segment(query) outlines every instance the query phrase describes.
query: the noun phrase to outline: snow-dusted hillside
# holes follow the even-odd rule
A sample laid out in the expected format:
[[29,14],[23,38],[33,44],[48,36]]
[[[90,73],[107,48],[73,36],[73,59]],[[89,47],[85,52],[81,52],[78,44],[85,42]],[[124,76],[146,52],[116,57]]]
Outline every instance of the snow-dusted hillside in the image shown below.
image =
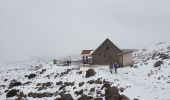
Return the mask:
[[[100,90],[106,80],[111,83],[111,86],[118,86],[119,90],[123,88],[124,91],[118,93],[126,95],[131,100],[135,99],[144,100],[170,100],[170,61],[169,56],[170,52],[170,48],[168,43],[160,43],[145,49],[140,50],[135,54],[138,55],[134,58],[135,62],[134,67],[118,68],[118,74],[110,74],[108,66],[95,66],[87,67],[89,66],[83,67],[77,64],[70,66],[61,66],[53,65],[51,62],[47,63],[32,64],[32,63],[23,64],[21,63],[17,64],[5,65],[0,65],[4,67],[8,66],[8,68],[0,69],[0,100],[5,100],[8,92],[13,89],[17,89],[24,94],[20,93],[21,96],[30,100],[36,99],[41,100],[53,100],[57,98],[62,93],[70,94],[75,100],[82,96],[76,94],[83,91],[80,90],[84,90],[83,94],[90,96],[94,98],[100,97],[104,99],[104,95],[105,93],[104,89]],[[96,75],[88,78],[85,78],[86,72],[90,68],[92,68],[96,71]],[[12,87],[10,83],[13,79],[17,81],[22,83]],[[158,61],[162,61],[162,64],[159,65],[154,68],[154,64]],[[36,74],[36,76],[32,75],[34,78],[29,77],[30,74]],[[15,96],[9,99],[14,99],[18,97]],[[62,85],[62,83],[68,84],[66,86]],[[37,95],[43,97],[41,98],[36,97]],[[37,94],[41,92],[43,94]]]

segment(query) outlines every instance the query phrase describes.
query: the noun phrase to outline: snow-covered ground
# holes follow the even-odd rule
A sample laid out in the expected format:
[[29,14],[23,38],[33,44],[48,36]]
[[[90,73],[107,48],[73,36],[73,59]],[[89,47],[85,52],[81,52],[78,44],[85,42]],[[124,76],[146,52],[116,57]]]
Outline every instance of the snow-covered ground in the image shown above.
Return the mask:
[[[84,67],[75,64],[71,66],[61,66],[53,65],[52,62],[44,63],[19,63],[15,64],[1,65],[0,74],[0,100],[5,100],[6,96],[5,90],[12,90],[8,89],[10,82],[14,79],[23,84],[27,82],[31,82],[29,84],[16,86],[11,89],[17,89],[22,90],[24,94],[29,95],[27,94],[31,92],[44,93],[42,92],[56,93],[56,94],[51,97],[38,98],[26,97],[30,100],[34,99],[43,100],[49,99],[47,100],[54,100],[57,96],[57,94],[64,91],[67,93],[71,94],[74,99],[80,98],[80,94],[78,97],[74,92],[76,91],[85,90],[83,94],[89,95],[94,97],[98,97],[96,91],[101,91],[103,95],[105,90],[100,90],[103,84],[90,84],[86,82],[94,79],[95,80],[99,79],[108,81],[112,83],[112,86],[118,86],[118,88],[125,88],[124,92],[119,92],[125,95],[130,98],[130,100],[136,99],[143,100],[170,100],[170,59],[164,59],[160,58],[160,54],[164,53],[165,54],[170,55],[169,44],[167,43],[160,43],[158,44],[144,50],[142,49],[137,52],[140,56],[135,58],[134,57],[135,63],[134,67],[119,68],[117,74],[110,74],[108,66],[88,66]],[[55,84],[60,81],[65,82],[75,82],[73,86],[68,86],[63,89],[59,90],[60,86]],[[96,72],[96,75],[89,78],[85,77],[86,72],[89,68],[93,68]],[[52,82],[51,86],[42,89],[38,91],[39,88],[38,83],[46,83],[48,82]],[[37,76],[35,78],[29,79],[25,76],[30,74],[34,72]],[[158,60],[164,61],[162,65],[158,67],[154,67],[154,65]],[[59,75],[69,69],[72,69],[68,73],[61,76]],[[90,88],[95,88],[95,92],[90,92]],[[84,82],[84,85],[80,87],[78,83]],[[41,73],[43,69],[47,70]],[[82,71],[82,74],[78,73]],[[6,87],[2,87],[3,84]],[[153,57],[154,53],[156,55]],[[12,97],[13,99],[17,97]]]

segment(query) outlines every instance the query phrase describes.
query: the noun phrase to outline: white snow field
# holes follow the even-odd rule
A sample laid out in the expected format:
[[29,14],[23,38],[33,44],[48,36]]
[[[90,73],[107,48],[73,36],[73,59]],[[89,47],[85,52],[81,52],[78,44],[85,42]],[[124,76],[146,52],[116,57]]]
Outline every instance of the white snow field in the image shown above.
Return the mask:
[[[63,91],[68,94],[71,94],[74,99],[79,99],[80,95],[77,96],[74,92],[76,91],[85,90],[83,94],[95,97],[101,96],[97,95],[96,91],[101,91],[104,95],[104,89],[100,90],[103,84],[92,84],[86,83],[90,80],[95,80],[99,79],[108,81],[112,83],[112,86],[118,86],[118,88],[125,88],[124,92],[120,92],[120,94],[123,94],[130,98],[130,100],[136,99],[143,100],[170,100],[170,59],[166,57],[160,57],[161,54],[168,55],[169,57],[170,51],[170,45],[167,43],[160,43],[152,47],[144,49],[140,49],[135,55],[139,55],[134,58],[134,66],[132,67],[119,68],[117,74],[110,74],[108,66],[87,66],[83,67],[82,65],[62,66],[53,65],[52,62],[44,63],[22,63],[3,65],[2,63],[0,70],[0,100],[5,100],[6,98],[7,90],[18,89],[22,91],[26,95],[26,99],[31,100],[53,100],[57,98],[59,93]],[[34,98],[27,95],[31,92],[41,93],[45,92],[54,93],[56,94],[49,97]],[[55,84],[60,81],[65,82],[75,82],[73,86],[68,86],[63,89],[59,90],[60,86]],[[85,77],[86,72],[89,68],[93,68],[96,72],[96,75],[89,78]],[[23,85],[15,86],[9,89],[9,85],[12,79],[18,80],[17,81],[22,83]],[[39,89],[37,83],[46,83],[51,81],[51,85],[43,89]],[[25,75],[29,75],[34,72],[37,76],[31,79],[30,79]],[[163,64],[157,67],[154,67],[154,64],[158,61],[163,61]],[[66,74],[62,75],[60,74],[69,69],[73,69]],[[90,92],[90,89],[95,87],[95,92]],[[80,87],[78,83],[84,82],[84,85]],[[8,98],[10,100],[17,98],[15,95],[14,97]],[[41,73],[43,69],[47,70]],[[23,84],[29,81],[29,84]],[[82,71],[82,74],[78,73]]]

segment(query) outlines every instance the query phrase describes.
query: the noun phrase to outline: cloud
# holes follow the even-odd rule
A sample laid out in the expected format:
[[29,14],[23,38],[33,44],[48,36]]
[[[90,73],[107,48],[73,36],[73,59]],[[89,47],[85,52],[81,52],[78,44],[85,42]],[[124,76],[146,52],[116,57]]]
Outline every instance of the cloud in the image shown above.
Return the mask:
[[14,59],[21,59],[25,57],[33,57],[46,56],[53,57],[69,55],[75,54],[79,54],[82,49],[95,49],[98,45],[106,39],[104,38],[110,38],[118,47],[123,48],[137,48],[154,44],[160,41],[164,41],[169,42],[170,22],[170,6],[169,8],[170,0],[164,0],[163,1],[157,0],[144,0],[140,1],[136,0],[130,0],[126,1],[122,0],[56,0],[36,0],[22,1],[24,0],[9,1],[1,0],[0,3],[0,56],[1,54],[0,61],[4,61]]

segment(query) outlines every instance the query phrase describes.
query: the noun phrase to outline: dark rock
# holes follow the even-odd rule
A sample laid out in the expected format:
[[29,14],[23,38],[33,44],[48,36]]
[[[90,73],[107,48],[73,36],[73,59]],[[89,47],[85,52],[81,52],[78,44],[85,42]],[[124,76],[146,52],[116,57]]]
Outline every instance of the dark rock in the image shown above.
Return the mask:
[[140,100],[138,99],[134,98],[136,99],[132,99],[135,100]]
[[82,95],[84,91],[83,89],[79,91],[75,91],[74,93],[78,96],[78,95]]
[[157,55],[157,53],[155,53],[152,55],[152,59],[156,59],[155,58]]
[[57,99],[53,99],[56,100],[63,100],[60,98],[55,98]]
[[27,85],[33,83],[30,81],[27,82],[22,84],[23,85]]
[[162,77],[158,77],[158,80],[162,79],[160,78]]
[[74,86],[75,83],[73,82],[64,82],[64,85],[67,86]]
[[120,95],[120,100],[130,100],[127,96],[123,95]]
[[9,80],[8,79],[4,79],[5,82]]
[[93,100],[103,100],[103,98],[96,98]]
[[103,83],[100,79],[100,78],[96,80],[91,80],[87,81],[87,83],[92,84],[102,84]]
[[59,73],[58,73],[53,77],[56,78],[59,76]]
[[100,78],[96,80],[91,80],[87,81],[87,83],[92,84],[102,84],[103,83]]
[[105,83],[102,87],[101,89],[105,88],[105,100],[120,100],[122,99],[118,99],[120,98],[119,89],[116,87],[115,86],[111,87],[112,86],[108,83]]
[[74,68],[70,69],[68,69],[64,72],[61,73],[60,76],[61,77],[68,74],[70,71],[74,70]]
[[108,100],[119,100],[119,95],[118,91],[119,91],[117,87],[107,87],[109,88],[105,89],[105,99]]
[[10,90],[6,90],[4,92],[6,93]]
[[61,85],[59,89],[60,90],[64,89],[66,86],[65,85]]
[[23,83],[19,82],[15,81],[17,80],[12,80],[9,85],[9,89],[10,88],[17,86],[19,86]]
[[121,88],[123,87],[119,88],[120,92],[124,92],[125,88]]
[[54,83],[50,82],[45,82],[47,83],[42,83],[42,86],[45,87],[49,87]]
[[47,89],[47,88],[51,87],[53,83],[52,82],[49,82],[45,83],[39,83],[36,85],[41,87],[38,87],[38,91]]
[[73,89],[78,89],[75,87],[73,87]]
[[112,85],[108,82],[106,82],[101,88],[101,89],[106,88],[108,88]]
[[6,95],[7,98],[11,97],[16,96],[19,91],[20,90],[14,89],[13,89],[9,91]]
[[41,69],[43,70],[39,73],[42,74],[47,70],[45,69]]
[[63,85],[63,83],[64,82],[60,81],[55,84],[57,85]]
[[95,88],[91,88],[90,91],[91,92],[95,92]]
[[28,79],[31,79],[36,77],[38,75],[34,74],[30,74],[28,77]]
[[104,84],[109,83],[110,84],[112,82],[106,81],[104,78],[103,82]]
[[103,82],[102,83],[101,78],[97,78],[99,79],[95,80],[95,84],[102,84]]
[[42,93],[36,93],[30,92],[29,94],[28,92],[28,97],[39,98],[47,97],[51,97],[55,94],[54,93],[50,93],[46,92]]
[[50,79],[50,75],[46,75],[47,78]]
[[84,95],[79,98],[76,100],[89,100],[87,95]]
[[85,95],[82,95],[81,97],[76,100],[94,100],[93,97]]
[[79,87],[80,87],[84,85],[84,82],[80,82],[82,83],[79,83]]
[[97,94],[101,94],[101,91],[97,90],[96,92]]
[[28,75],[23,76],[26,78],[28,78]]
[[136,66],[135,64],[134,68],[138,68],[137,64]]
[[19,92],[18,92],[16,96],[18,97],[18,100],[26,100],[22,98],[26,98],[28,96],[26,95],[21,91]]
[[162,63],[163,65],[163,61],[157,61],[154,65],[154,67],[159,67]]
[[81,71],[77,72],[77,74],[81,75],[83,72],[84,71]]
[[4,90],[5,86],[6,85],[0,85],[0,89],[2,87]]
[[159,58],[163,59],[161,60],[168,59],[169,59],[169,55],[167,54],[163,54],[163,53],[159,55]]
[[39,83],[35,86],[41,86],[41,83]]
[[96,73],[94,69],[88,69],[86,72],[86,76],[84,77],[88,78],[94,76]]
[[61,96],[61,100],[73,100],[72,96],[70,95],[72,94],[60,94]]
[[93,84],[95,83],[95,80],[90,80],[86,83]]

